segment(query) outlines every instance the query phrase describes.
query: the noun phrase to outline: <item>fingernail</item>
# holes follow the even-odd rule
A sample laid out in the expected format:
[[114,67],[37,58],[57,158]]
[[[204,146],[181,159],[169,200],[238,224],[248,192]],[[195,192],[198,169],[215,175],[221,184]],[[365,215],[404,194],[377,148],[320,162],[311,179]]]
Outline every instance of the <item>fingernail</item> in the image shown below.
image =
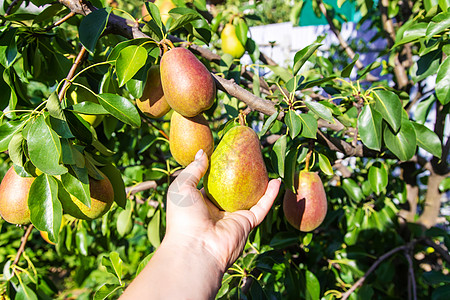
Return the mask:
[[195,160],[199,160],[202,156],[204,152],[201,148],[196,154],[195,156]]

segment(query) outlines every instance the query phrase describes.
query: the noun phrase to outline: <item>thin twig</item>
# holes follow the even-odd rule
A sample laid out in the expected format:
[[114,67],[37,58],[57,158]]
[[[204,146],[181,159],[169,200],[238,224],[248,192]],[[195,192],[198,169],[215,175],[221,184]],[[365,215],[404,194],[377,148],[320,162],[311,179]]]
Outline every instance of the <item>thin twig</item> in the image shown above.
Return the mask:
[[86,53],[86,48],[83,47],[85,46],[82,46],[80,51],[77,57],[76,57],[75,61],[70,70],[60,91],[59,96],[59,100],[61,101],[64,97],[65,93],[67,89],[70,85],[71,84],[70,81],[73,77],[77,69],[84,57]]
[[408,249],[412,245],[417,241],[415,240],[408,244],[397,247],[389,251],[378,258],[375,262],[369,269],[357,282],[353,284],[351,288],[344,293],[342,297],[342,300],[346,300],[360,285],[362,285],[367,278],[378,266],[378,265],[391,256],[396,253],[400,251]]
[[[334,24],[333,21],[329,15],[328,16],[327,10],[325,6],[321,0],[318,0],[319,8],[326,19],[329,25],[332,32],[334,33],[338,40],[341,46],[350,58],[351,59],[353,60],[356,54],[355,53],[350,47],[344,39]],[[355,64],[357,68],[361,70],[365,67],[364,66],[359,59],[358,59]],[[367,80],[370,81],[375,81],[379,79],[375,77],[369,73],[367,76]]]
[[25,233],[22,237],[21,239],[21,243],[15,258],[12,264],[12,265],[16,265],[19,261],[21,256],[25,249],[26,244],[31,233],[34,227],[33,224],[30,224],[27,229]]
[[53,24],[44,29],[46,30],[44,31],[49,31],[56,27],[60,25],[72,17],[76,15],[76,13],[75,12],[71,12]]
[[413,262],[410,253],[409,254],[410,249],[405,249],[404,253],[405,255],[405,257],[408,262],[408,272],[409,276],[408,285],[411,285],[409,291],[408,289],[408,294],[412,293],[411,294],[412,297],[408,297],[410,298],[408,299],[417,300],[416,291],[416,284],[414,271],[413,266]]

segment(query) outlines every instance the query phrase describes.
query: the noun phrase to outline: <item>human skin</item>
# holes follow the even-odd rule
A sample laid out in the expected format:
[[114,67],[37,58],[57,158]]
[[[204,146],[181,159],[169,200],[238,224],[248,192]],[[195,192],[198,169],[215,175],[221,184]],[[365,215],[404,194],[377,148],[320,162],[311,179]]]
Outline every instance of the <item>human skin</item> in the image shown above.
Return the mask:
[[196,160],[183,170],[169,188],[167,203],[167,227],[166,234],[161,244],[147,265],[124,292],[121,299],[214,299],[220,287],[222,278],[227,269],[233,264],[243,251],[248,235],[252,229],[260,224],[270,209],[278,193],[280,185],[280,180],[273,180],[269,182],[266,192],[255,206],[248,210],[241,210],[232,213],[221,211],[207,199],[203,191],[197,190],[197,185],[206,172],[208,165],[208,157],[201,149],[196,156]]

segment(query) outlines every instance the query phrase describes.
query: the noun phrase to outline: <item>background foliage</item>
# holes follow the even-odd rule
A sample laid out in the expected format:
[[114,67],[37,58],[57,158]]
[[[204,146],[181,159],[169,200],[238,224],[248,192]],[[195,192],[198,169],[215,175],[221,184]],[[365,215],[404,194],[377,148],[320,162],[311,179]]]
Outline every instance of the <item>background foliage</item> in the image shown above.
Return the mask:
[[[141,96],[147,69],[159,60],[161,41],[167,38],[192,50],[214,74],[220,89],[216,103],[206,114],[217,144],[223,133],[233,125],[241,110],[246,115],[247,121],[259,134],[271,178],[282,177],[284,183],[275,204],[264,222],[252,233],[242,256],[225,276],[217,299],[339,299],[446,299],[450,296],[448,213],[448,131],[450,90],[449,1],[353,1],[362,16],[359,26],[368,20],[377,33],[374,39],[385,39],[388,46],[371,65],[362,65],[354,51],[343,40],[329,56],[317,56],[323,37],[317,37],[316,43],[298,51],[289,66],[279,66],[265,56],[247,34],[249,25],[297,19],[302,5],[285,1],[231,1],[220,6],[206,5],[205,1],[173,1],[178,7],[170,12],[171,20],[164,26],[155,5],[146,3],[153,20],[142,22],[141,2],[61,1],[32,0],[28,1],[4,1],[0,30],[0,105],[3,112],[0,123],[0,171],[3,175],[11,164],[35,176],[36,168],[42,171],[51,192],[35,194],[48,214],[40,219],[32,206],[33,226],[49,232],[56,245],[47,244],[31,226],[16,227],[0,220],[0,296],[7,299],[116,298],[142,268],[160,243],[165,231],[165,197],[168,186],[180,168],[170,155],[168,140],[169,115],[155,121],[146,117],[134,107],[134,100]],[[117,203],[99,220],[83,221],[66,217],[58,234],[62,213],[57,195],[59,176],[78,166],[81,160],[91,176],[109,161],[117,164],[127,188],[127,203]],[[319,172],[328,196],[328,214],[323,224],[312,233],[300,233],[287,224],[281,208],[284,190],[292,188],[294,172],[304,169],[307,153],[311,154],[311,170]],[[235,18],[238,35],[254,63],[244,66],[221,51],[220,30],[231,18]],[[326,15],[333,35],[340,36],[340,22],[330,5],[314,0],[315,13]],[[79,116],[83,114],[104,115],[99,127],[93,128]],[[44,9],[31,14],[18,8],[31,3]],[[86,100],[92,98],[99,103],[72,105],[73,96]],[[281,7],[297,7],[288,18],[281,16]],[[61,93],[69,80],[67,93]],[[256,67],[265,69],[260,75]]]

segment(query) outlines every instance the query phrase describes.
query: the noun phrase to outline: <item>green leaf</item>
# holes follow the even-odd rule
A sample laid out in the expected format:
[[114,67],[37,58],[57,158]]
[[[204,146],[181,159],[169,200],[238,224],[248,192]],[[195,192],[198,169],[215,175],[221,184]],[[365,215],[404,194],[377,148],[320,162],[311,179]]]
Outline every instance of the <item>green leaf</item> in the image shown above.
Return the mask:
[[143,43],[147,43],[145,46],[151,46],[151,48],[155,47],[157,46],[153,46],[154,44],[148,44],[149,39],[147,38],[136,38],[138,39],[133,39],[124,41],[116,45],[108,56],[108,61],[112,61],[117,60],[121,51],[127,47],[133,45],[141,46],[144,47]]
[[61,226],[62,216],[62,207],[58,197],[58,184],[55,178],[46,174],[40,174],[33,182],[30,188],[28,199],[28,206],[30,210],[30,218],[33,225],[40,231],[47,231],[50,240],[56,243],[58,242],[58,234]]
[[86,256],[88,255],[88,240],[86,228],[84,226],[80,226],[82,227],[78,229],[75,235],[75,239],[76,245],[81,255]]
[[294,57],[294,61],[292,74],[295,76],[306,62],[322,44],[312,43],[314,44],[309,45],[302,49],[297,52]]
[[307,270],[305,270],[306,286],[307,293],[306,294],[306,299],[309,300],[319,300],[320,294],[320,284],[317,278],[311,271]]
[[56,133],[49,127],[45,121],[44,115],[39,115],[32,124],[27,136],[28,153],[31,161],[38,169],[47,174],[52,175],[60,175],[67,172],[67,168],[59,164],[61,157],[61,145],[60,140]]
[[296,171],[298,150],[296,147],[292,147],[287,155],[285,162],[285,168],[284,181],[286,188],[288,188],[295,193],[296,193],[294,180]]
[[290,231],[284,232],[280,231],[275,234],[275,235],[271,240],[269,244],[272,247],[276,248],[281,249],[285,248],[294,244],[299,244],[300,242],[300,236],[295,232]]
[[13,136],[22,129],[25,124],[26,120],[16,120],[14,121],[10,121],[5,123],[0,126],[0,152],[4,152],[4,151],[8,150],[8,146]]
[[279,66],[277,66],[265,65],[265,67],[269,68],[271,71],[275,73],[275,75],[279,76],[283,81],[288,82],[293,76],[286,68]]
[[258,135],[260,139],[268,130],[269,130],[272,125],[277,119],[279,112],[277,111],[268,118],[265,122],[261,130]]
[[435,88],[436,92],[437,99],[442,103],[440,104],[445,105],[450,102],[450,57],[447,57],[444,61],[440,66],[437,73],[436,84]]
[[16,39],[16,33],[17,29],[15,28],[11,28],[7,30],[7,31],[0,35],[0,64],[4,66],[5,68],[9,68],[13,64],[16,59],[18,54],[16,42],[15,37]]
[[119,280],[120,281],[122,277],[123,262],[122,261],[120,257],[118,252],[114,251],[110,253],[109,258],[103,257],[102,262],[102,263],[106,268],[108,272],[116,276]]
[[344,178],[342,182],[342,186],[344,190],[351,199],[357,202],[364,200],[364,196],[362,191],[360,187],[353,179],[349,178]]
[[248,32],[248,26],[244,20],[242,18],[238,18],[235,31],[236,33],[237,38],[238,38],[242,45],[246,45]]
[[370,185],[373,191],[378,195],[383,191],[384,191],[387,186],[388,182],[388,174],[386,168],[383,164],[378,163],[371,166],[369,169],[368,177]]
[[406,161],[410,159],[414,156],[416,148],[416,134],[413,126],[409,120],[403,117],[403,119],[400,130],[396,133],[388,126],[385,127],[384,132],[384,141],[388,149],[402,161]]
[[409,24],[409,25],[403,33],[402,38],[398,39],[397,37],[396,42],[393,46],[393,48],[416,40],[420,38],[425,37],[427,28],[427,23],[423,22],[419,22],[421,23]]
[[146,7],[152,20],[154,20],[156,24],[159,28],[162,28],[163,24],[161,18],[159,9],[154,3],[147,1],[146,0],[145,5]]
[[109,299],[110,297],[114,295],[114,294],[117,290],[122,289],[122,286],[121,285],[113,284],[109,284],[105,283],[96,291],[93,298],[94,300],[98,300]]
[[98,99],[101,105],[112,115],[121,121],[132,126],[136,127],[140,127],[141,123],[141,119],[139,114],[135,106],[127,99],[121,96],[107,93],[103,93],[98,95]]
[[444,285],[440,286],[433,291],[432,293],[431,300],[446,300],[450,298],[450,285],[446,284],[448,285]]
[[148,255],[140,262],[136,271],[136,276],[143,270],[153,256],[154,254],[154,252],[153,252]]
[[318,123],[317,121],[312,115],[303,113],[299,115],[299,116],[302,122],[302,126],[301,135],[302,137],[315,139],[318,128]]
[[90,144],[92,143],[93,137],[91,132],[89,129],[90,125],[84,120],[79,116],[75,114],[71,111],[65,110],[64,113],[65,116],[69,127],[71,132],[76,138],[85,143],[89,145]]
[[334,120],[332,116],[331,110],[329,108],[318,102],[308,100],[304,100],[304,102],[308,109],[310,110],[319,117],[331,123],[334,123]]
[[330,176],[334,174],[331,164],[327,156],[321,153],[319,153],[319,166],[320,168],[325,174]]
[[362,109],[360,114],[358,117],[358,132],[363,143],[367,148],[379,151],[381,149],[382,137],[382,117],[380,113],[376,110],[372,109],[370,105],[365,105]]
[[274,169],[278,174],[280,177],[284,178],[284,169],[286,153],[287,140],[287,136],[286,135],[282,135],[275,143],[272,150],[271,155],[271,162]]
[[291,137],[291,139],[293,139],[300,133],[301,127],[302,125],[301,120],[297,113],[295,111],[289,110],[285,117],[285,122],[287,126],[289,129],[289,133]]
[[116,61],[116,72],[118,77],[119,83],[119,87],[121,87],[131,79],[145,64],[147,57],[147,51],[141,46],[132,45],[123,49],[120,53]]
[[94,52],[96,44],[98,40],[106,28],[108,21],[111,8],[102,8],[93,11],[82,19],[79,28],[79,37],[80,41],[83,45],[91,54]]
[[21,281],[14,299],[17,300],[38,300],[38,298],[34,291],[25,284],[24,285]]
[[133,210],[131,204],[127,209],[120,212],[118,217],[117,220],[117,230],[120,236],[122,237],[128,234],[132,231],[134,222],[132,215]]
[[91,208],[91,201],[89,185],[89,180],[86,172],[82,178],[80,178],[68,172],[68,173],[61,175],[61,180],[62,184],[66,190],[68,192],[87,206]]
[[416,122],[411,122],[413,125],[416,133],[417,145],[430,153],[440,159],[442,155],[442,145],[440,140],[436,133],[431,130],[425,126]]
[[160,243],[161,243],[160,234],[160,222],[161,214],[160,210],[157,210],[155,214],[153,216],[148,225],[148,230],[147,235],[150,242],[153,246],[155,248],[159,247]]
[[352,71],[354,66],[358,60],[359,58],[359,54],[356,54],[353,59],[351,63],[344,68],[341,73],[341,76],[344,77],[350,77]]
[[103,106],[97,103],[96,103],[89,101],[83,101],[85,102],[78,103],[70,107],[70,109],[74,112],[80,113],[83,114],[96,115],[109,114],[109,112],[103,108]]
[[169,12],[169,14],[174,20],[171,24],[168,32],[172,32],[186,25],[195,20],[201,19],[201,17],[199,13],[198,13],[194,10],[187,8],[182,7],[178,7],[173,9]]
[[61,104],[58,98],[58,96],[56,92],[53,92],[49,97],[47,101],[46,107],[50,115],[51,116],[57,119],[61,120],[65,120],[65,119],[62,108],[61,109]]
[[433,36],[442,32],[448,28],[450,27],[450,12],[445,11],[440,13],[432,18],[431,22],[428,23],[426,30],[426,35],[428,40],[429,40],[434,37]]
[[416,83],[425,79],[429,76],[434,75],[438,70],[440,65],[440,61],[442,57],[442,52],[439,48],[438,50],[432,51],[421,57],[419,59],[413,66],[411,69],[411,76],[415,84]]
[[23,162],[24,153],[23,144],[25,140],[21,132],[17,132],[10,141],[8,148],[8,154],[10,158],[14,164],[23,167],[24,165],[24,160]]
[[383,118],[392,128],[395,132],[399,130],[402,122],[402,107],[401,102],[398,96],[394,93],[389,91],[381,90],[377,90],[373,92],[374,96],[375,104],[374,108],[380,113]]

